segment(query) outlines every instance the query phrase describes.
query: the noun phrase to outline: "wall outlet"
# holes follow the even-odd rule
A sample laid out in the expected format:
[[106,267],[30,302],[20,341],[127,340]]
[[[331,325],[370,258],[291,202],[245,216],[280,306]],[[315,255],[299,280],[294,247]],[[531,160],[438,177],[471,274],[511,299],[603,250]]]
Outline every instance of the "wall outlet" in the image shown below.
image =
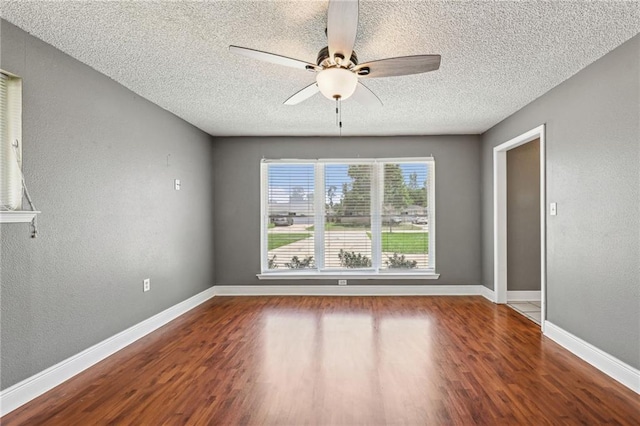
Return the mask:
[[143,282],[143,292],[146,292],[150,290],[150,279],[144,279]]
[[345,279],[339,279],[338,281],[338,285],[344,286],[347,285],[347,280]]

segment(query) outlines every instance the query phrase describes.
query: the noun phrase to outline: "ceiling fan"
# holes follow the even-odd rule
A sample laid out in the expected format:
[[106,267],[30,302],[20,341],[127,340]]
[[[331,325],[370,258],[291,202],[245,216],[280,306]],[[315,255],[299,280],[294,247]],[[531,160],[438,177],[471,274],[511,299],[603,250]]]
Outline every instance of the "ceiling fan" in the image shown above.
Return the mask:
[[295,105],[320,92],[326,97],[338,103],[351,97],[360,103],[366,105],[382,104],[381,100],[369,89],[358,80],[362,79],[408,75],[433,71],[439,68],[441,59],[440,55],[419,55],[389,58],[360,64],[354,48],[357,33],[359,5],[358,0],[329,0],[326,32],[329,45],[320,50],[315,64],[272,53],[232,45],[228,48],[233,53],[264,61],[309,71],[316,73],[316,81],[285,100],[284,105]]

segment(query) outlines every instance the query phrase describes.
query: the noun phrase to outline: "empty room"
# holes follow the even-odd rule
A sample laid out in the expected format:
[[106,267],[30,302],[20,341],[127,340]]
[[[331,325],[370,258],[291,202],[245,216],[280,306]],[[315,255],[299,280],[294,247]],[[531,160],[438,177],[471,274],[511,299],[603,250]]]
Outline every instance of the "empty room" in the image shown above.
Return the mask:
[[248,1],[4,1],[0,5],[0,419],[1,425],[389,425],[640,424],[640,1],[390,1],[366,0]]

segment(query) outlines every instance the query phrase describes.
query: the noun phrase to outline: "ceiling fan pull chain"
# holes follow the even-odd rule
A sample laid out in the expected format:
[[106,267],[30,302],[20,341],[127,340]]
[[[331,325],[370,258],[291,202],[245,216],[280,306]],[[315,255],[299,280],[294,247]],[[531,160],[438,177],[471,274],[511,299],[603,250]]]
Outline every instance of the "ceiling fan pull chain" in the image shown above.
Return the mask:
[[335,96],[336,104],[336,124],[339,128],[339,135],[342,136],[342,121],[341,114],[342,110],[341,103],[341,97],[339,96]]
[[342,116],[342,111],[341,98],[338,98],[339,112],[339,135],[341,138],[342,134],[342,119],[341,114]]

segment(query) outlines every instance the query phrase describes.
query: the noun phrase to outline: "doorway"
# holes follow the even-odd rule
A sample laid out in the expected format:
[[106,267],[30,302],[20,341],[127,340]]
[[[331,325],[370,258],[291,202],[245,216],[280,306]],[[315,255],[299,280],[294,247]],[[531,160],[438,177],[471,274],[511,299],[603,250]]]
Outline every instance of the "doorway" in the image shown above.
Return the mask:
[[546,259],[545,156],[545,126],[542,125],[494,148],[494,280],[495,302],[502,304],[506,303],[530,319],[540,324],[543,331],[546,314]]

